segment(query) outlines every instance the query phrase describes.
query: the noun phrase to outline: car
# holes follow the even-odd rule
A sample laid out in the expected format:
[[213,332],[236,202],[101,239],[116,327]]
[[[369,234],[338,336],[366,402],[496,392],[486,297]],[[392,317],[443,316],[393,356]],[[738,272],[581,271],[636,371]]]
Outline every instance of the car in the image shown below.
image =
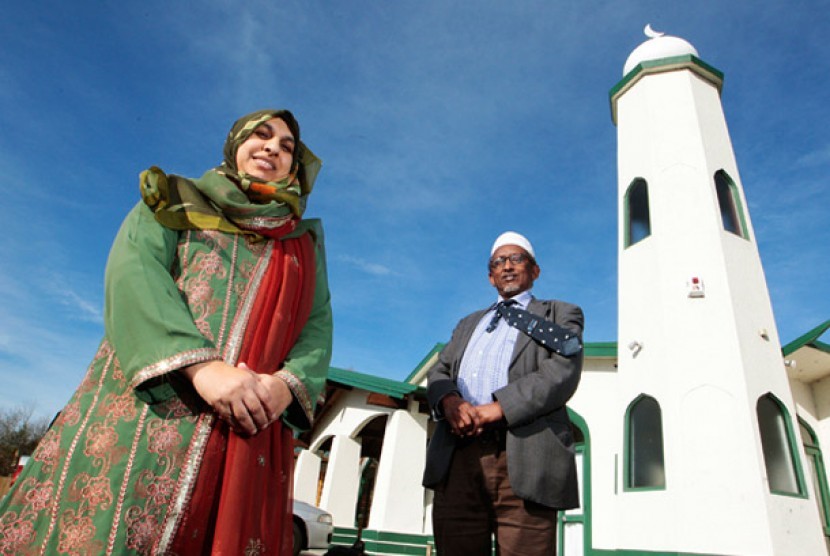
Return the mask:
[[302,550],[311,549],[327,549],[331,543],[333,532],[333,520],[331,514],[303,501],[295,500],[293,508],[293,555],[297,556]]
[[22,471],[24,467],[29,460],[30,456],[24,455],[19,457],[18,463],[11,477],[10,488],[14,483]]

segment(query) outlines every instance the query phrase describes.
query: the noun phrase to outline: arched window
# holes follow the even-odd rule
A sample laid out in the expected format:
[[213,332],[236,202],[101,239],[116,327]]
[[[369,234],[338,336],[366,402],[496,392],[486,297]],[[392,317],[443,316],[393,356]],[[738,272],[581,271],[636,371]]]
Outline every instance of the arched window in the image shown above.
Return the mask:
[[805,491],[797,464],[794,436],[786,408],[771,394],[767,394],[759,398],[756,407],[763,454],[771,493],[804,496]]
[[330,436],[321,443],[315,453],[321,458],[321,462],[318,477],[317,490],[314,505],[319,507],[321,501],[323,488],[324,484],[334,436]]
[[651,232],[650,225],[650,217],[648,193],[648,189],[646,181],[641,178],[636,178],[629,187],[625,195],[625,247],[628,247],[644,239],[649,236]]
[[362,529],[368,526],[374,494],[375,481],[382,454],[384,438],[389,415],[383,414],[373,418],[364,425],[356,437],[360,440],[361,445],[360,458],[360,470],[358,496],[355,509],[355,527]]
[[738,194],[737,188],[733,181],[724,170],[718,170],[714,176],[716,190],[723,227],[727,231],[744,238],[748,237],[745,221]]
[[817,436],[813,430],[801,417],[798,418],[803,445],[810,465],[811,476],[815,493],[816,493],[816,500],[825,535],[830,537],[830,491],[828,491],[827,477],[822,455]]
[[575,555],[586,554],[591,546],[591,507],[590,432],[584,419],[569,407],[567,412],[571,420],[577,469],[577,482],[579,490],[579,507],[561,511],[557,513],[557,528],[556,537],[559,545],[556,554]]
[[628,489],[646,489],[665,488],[664,450],[663,445],[662,420],[661,410],[658,402],[652,397],[645,395],[641,395],[631,403],[627,410],[626,421],[625,486]]

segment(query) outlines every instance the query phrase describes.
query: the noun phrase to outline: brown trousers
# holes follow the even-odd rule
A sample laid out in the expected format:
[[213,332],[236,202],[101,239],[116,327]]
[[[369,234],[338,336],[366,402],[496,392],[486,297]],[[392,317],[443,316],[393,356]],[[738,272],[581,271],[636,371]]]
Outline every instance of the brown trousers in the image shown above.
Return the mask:
[[455,451],[447,479],[435,491],[433,507],[433,528],[435,543],[439,556],[488,556],[492,555],[492,540],[495,536],[496,556],[551,556],[555,555],[556,522],[557,510],[520,499],[512,492],[507,470],[507,456],[504,447],[504,433],[494,435],[486,435],[481,439],[464,440]]

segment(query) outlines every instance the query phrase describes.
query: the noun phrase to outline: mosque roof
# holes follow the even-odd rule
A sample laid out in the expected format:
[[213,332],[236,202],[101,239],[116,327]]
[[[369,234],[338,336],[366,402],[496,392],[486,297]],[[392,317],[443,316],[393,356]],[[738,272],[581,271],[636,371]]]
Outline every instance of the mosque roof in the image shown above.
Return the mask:
[[782,352],[787,362],[787,372],[791,378],[808,383],[817,381],[830,376],[830,346],[823,337],[830,327],[830,320],[828,320],[783,347]]
[[666,35],[663,33],[653,31],[650,25],[646,25],[644,32],[649,38],[632,51],[625,63],[623,70],[623,76],[625,76],[639,65],[644,62],[680,56],[692,55],[698,58],[698,53],[694,46],[685,40],[678,37]]
[[390,396],[391,397],[401,399],[410,393],[415,392],[419,389],[418,385],[398,381],[349,370],[334,367],[330,367],[327,376],[328,380],[348,387],[352,387]]

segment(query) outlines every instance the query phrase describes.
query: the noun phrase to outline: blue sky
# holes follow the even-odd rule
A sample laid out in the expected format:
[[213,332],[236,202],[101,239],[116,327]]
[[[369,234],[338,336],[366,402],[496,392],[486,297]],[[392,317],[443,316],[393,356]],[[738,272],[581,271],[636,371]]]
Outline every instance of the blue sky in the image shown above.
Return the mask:
[[579,303],[586,310],[586,341],[616,341],[616,130],[610,119],[608,92],[620,79],[627,54],[644,40],[644,24],[692,42],[703,60],[726,74],[722,98],[783,344],[830,318],[828,246],[830,242],[830,106],[830,48],[824,36],[830,24],[826,2],[703,1],[691,3],[637,0],[623,2],[481,1],[283,1],[121,2],[7,1],[0,24],[0,192],[5,200],[0,207],[0,408],[27,404],[44,416],[59,410],[82,377],[102,335],[102,277],[109,246],[124,215],[138,199],[137,175],[150,164],[193,177],[221,161],[222,142],[232,122],[241,114],[264,107],[290,107],[300,120],[304,140],[325,161],[306,215],[324,218],[335,316],[334,366],[402,380],[437,342],[446,341],[459,317],[492,302],[485,266],[492,240],[507,228],[523,232],[534,242],[542,271],[533,293]]

